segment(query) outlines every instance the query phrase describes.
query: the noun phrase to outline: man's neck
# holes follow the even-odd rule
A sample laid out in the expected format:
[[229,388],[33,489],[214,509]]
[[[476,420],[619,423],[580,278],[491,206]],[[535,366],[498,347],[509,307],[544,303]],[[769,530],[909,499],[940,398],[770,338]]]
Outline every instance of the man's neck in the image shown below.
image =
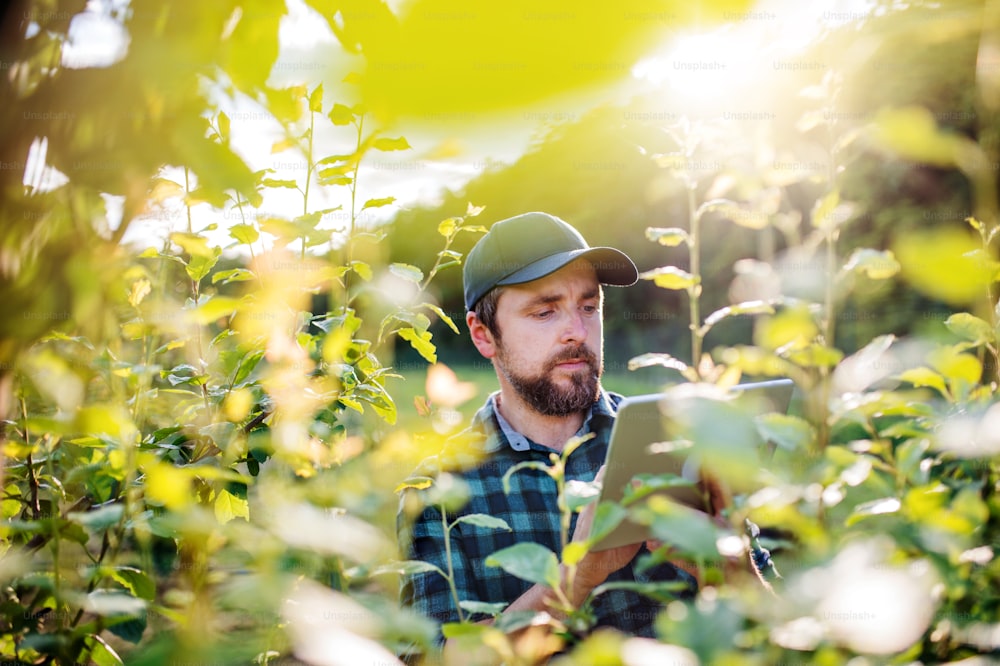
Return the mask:
[[542,414],[533,409],[512,390],[502,391],[496,395],[495,406],[503,417],[516,431],[534,442],[548,447],[558,452],[562,451],[567,441],[577,433],[584,421],[586,415],[583,411],[564,416],[554,416]]

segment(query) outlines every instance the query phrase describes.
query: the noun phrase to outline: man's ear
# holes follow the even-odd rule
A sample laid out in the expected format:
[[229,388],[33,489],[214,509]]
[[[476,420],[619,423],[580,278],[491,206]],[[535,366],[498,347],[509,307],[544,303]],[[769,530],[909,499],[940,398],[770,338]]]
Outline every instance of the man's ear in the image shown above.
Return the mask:
[[469,329],[472,340],[480,354],[488,359],[492,359],[496,353],[496,342],[492,333],[475,314],[474,312],[468,311],[466,317],[466,323]]

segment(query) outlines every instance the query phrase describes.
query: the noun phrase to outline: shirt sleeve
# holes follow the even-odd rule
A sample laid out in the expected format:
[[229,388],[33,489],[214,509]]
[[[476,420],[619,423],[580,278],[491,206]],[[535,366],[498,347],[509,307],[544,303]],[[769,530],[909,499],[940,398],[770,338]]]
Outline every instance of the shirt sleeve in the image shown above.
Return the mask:
[[[439,507],[427,506],[409,528],[405,525],[405,516],[400,512],[397,523],[401,548],[407,559],[429,563],[448,574],[448,562],[444,528]],[[428,571],[401,576],[401,604],[409,607],[441,624],[460,621],[451,590],[445,577],[437,571]],[[451,558],[453,577],[458,598],[462,600],[477,600],[472,568],[455,530],[451,540]],[[437,637],[438,643],[443,643],[443,637],[439,631]],[[455,517],[449,517],[452,523]]]

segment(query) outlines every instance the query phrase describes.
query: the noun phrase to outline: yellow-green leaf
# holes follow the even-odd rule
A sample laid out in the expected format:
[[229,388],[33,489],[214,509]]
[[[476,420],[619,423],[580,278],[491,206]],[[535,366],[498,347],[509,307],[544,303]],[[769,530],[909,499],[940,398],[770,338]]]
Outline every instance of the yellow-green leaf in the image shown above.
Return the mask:
[[877,143],[906,159],[942,167],[954,166],[958,152],[969,140],[956,134],[947,133],[940,130],[933,114],[926,108],[914,106],[899,108],[889,108],[881,110],[876,116],[874,126],[874,137]]
[[399,336],[410,343],[414,350],[415,350],[430,363],[437,363],[436,346],[431,342],[432,336],[429,331],[423,331],[419,332],[413,328],[403,328],[398,331]]
[[461,218],[453,217],[449,217],[438,224],[438,233],[447,238],[448,237],[455,233],[455,229],[459,226],[462,221]]
[[905,371],[899,375],[899,379],[910,383],[917,387],[930,387],[936,389],[943,395],[947,395],[947,391],[943,377],[940,374],[929,368],[922,366],[921,367],[910,369]]
[[888,279],[898,273],[900,269],[900,265],[891,250],[879,251],[868,248],[859,248],[853,252],[845,266],[845,270],[859,272],[874,280]]
[[249,505],[247,500],[236,496],[224,489],[221,489],[216,497],[214,504],[214,510],[216,518],[221,524],[225,524],[237,517],[239,517],[249,521]]
[[198,324],[205,325],[223,317],[231,315],[240,305],[240,300],[235,298],[223,296],[215,296],[198,307],[194,312],[193,318]]
[[381,137],[374,140],[372,146],[373,148],[380,151],[391,151],[406,150],[411,148],[406,139],[402,137],[394,138]]
[[690,242],[689,234],[684,229],[678,228],[669,228],[647,227],[645,234],[647,239],[653,242],[656,242],[663,246],[672,247],[679,246],[680,244]]
[[900,264],[903,277],[916,289],[926,295],[953,305],[962,305],[973,301],[984,295],[992,279],[987,268],[970,255],[981,246],[979,241],[969,233],[952,227],[941,227],[919,231],[915,230],[898,236],[892,249]]
[[659,287],[670,290],[682,290],[689,289],[700,283],[699,280],[689,273],[675,266],[665,266],[640,273],[639,278],[647,280],[651,280]]
[[418,268],[409,264],[396,262],[389,265],[389,269],[391,273],[406,280],[419,284],[424,278],[422,271]]
[[962,312],[951,315],[945,322],[946,327],[953,333],[961,338],[978,346],[987,343],[993,343],[997,340],[995,333],[989,323],[969,313]]

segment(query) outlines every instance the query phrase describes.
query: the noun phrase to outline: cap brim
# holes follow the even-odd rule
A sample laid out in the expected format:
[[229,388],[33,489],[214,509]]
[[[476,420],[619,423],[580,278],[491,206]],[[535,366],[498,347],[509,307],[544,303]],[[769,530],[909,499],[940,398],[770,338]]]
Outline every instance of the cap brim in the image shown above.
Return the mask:
[[639,278],[637,268],[629,257],[617,249],[606,247],[596,247],[569,251],[549,256],[526,266],[497,282],[498,285],[509,285],[525,283],[544,277],[580,258],[586,259],[594,266],[598,280],[601,284],[613,286],[629,286],[635,284]]

